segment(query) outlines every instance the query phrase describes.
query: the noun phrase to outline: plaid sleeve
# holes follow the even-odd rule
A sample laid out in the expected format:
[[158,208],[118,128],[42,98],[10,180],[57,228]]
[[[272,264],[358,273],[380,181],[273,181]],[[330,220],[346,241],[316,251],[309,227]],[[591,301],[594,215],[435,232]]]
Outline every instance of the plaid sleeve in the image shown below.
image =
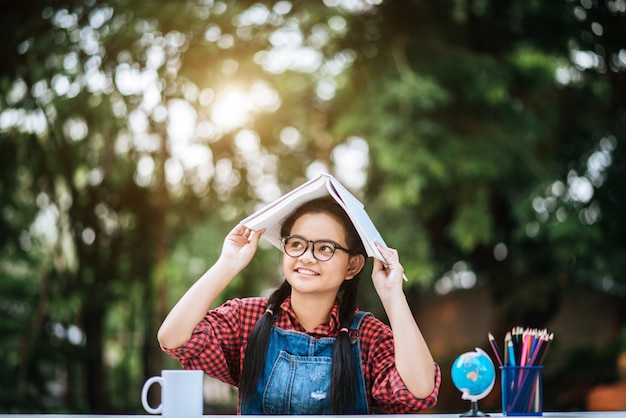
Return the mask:
[[195,328],[190,338],[182,347],[171,349],[161,348],[168,354],[179,361],[182,367],[186,369],[201,369],[207,374],[231,385],[238,386],[242,360],[243,360],[242,344],[243,338],[246,338],[255,322],[252,318],[257,318],[263,313],[263,298],[252,298],[250,299],[235,299],[228,301],[216,309],[209,311],[200,323]]
[[392,333],[389,327],[373,317],[367,317],[360,331],[360,337],[362,344],[366,375],[370,388],[372,409],[381,409],[387,413],[396,414],[410,413],[433,407],[437,403],[437,399],[441,382],[441,372],[439,367],[436,363],[432,364],[435,369],[435,385],[431,394],[423,399],[418,398],[408,391],[395,366],[395,352]]

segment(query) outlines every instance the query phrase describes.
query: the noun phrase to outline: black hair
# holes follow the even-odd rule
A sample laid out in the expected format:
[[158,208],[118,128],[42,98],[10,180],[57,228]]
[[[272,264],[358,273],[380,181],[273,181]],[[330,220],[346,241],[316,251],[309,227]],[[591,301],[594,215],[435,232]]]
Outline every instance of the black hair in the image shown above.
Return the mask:
[[[257,322],[248,339],[240,381],[241,403],[245,404],[251,400],[259,379],[263,372],[274,314],[291,292],[291,285],[285,280],[268,298],[267,311]],[[358,366],[362,359],[354,357],[350,335],[346,332],[340,332],[336,339],[333,347],[331,377],[331,414],[351,414],[356,406]],[[305,203],[295,210],[286,218],[281,226],[281,236],[289,235],[296,221],[305,214],[324,213],[331,215],[344,227],[350,255],[363,255],[366,259],[367,255],[362,242],[350,219],[343,209],[331,197],[323,197]],[[339,314],[340,328],[349,328],[356,309],[357,293],[360,271],[351,279],[343,282],[338,293],[340,304]]]

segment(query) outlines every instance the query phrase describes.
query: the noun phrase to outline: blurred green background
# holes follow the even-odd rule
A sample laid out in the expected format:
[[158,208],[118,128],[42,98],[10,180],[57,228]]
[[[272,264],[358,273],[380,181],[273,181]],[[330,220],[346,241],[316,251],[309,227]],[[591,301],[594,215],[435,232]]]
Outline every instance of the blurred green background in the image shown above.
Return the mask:
[[[0,412],[142,413],[139,395],[145,378],[179,366],[160,351],[155,337],[158,326],[175,301],[217,258],[224,235],[243,217],[319,172],[331,172],[360,198],[388,244],[398,249],[409,280],[404,289],[444,375],[438,412],[463,412],[467,406],[451,383],[449,366],[456,356],[479,345],[488,351],[487,331],[499,340],[514,326],[560,329],[545,364],[545,410],[585,410],[590,389],[618,382],[617,358],[626,348],[626,2],[622,0],[329,0],[319,1],[109,0],[2,0],[0,8]],[[260,295],[280,281],[279,252],[264,245],[248,268],[233,283],[222,297]],[[234,412],[232,392],[210,381],[205,412]],[[386,317],[368,280],[361,291],[361,308]],[[499,410],[496,388],[487,409]]]

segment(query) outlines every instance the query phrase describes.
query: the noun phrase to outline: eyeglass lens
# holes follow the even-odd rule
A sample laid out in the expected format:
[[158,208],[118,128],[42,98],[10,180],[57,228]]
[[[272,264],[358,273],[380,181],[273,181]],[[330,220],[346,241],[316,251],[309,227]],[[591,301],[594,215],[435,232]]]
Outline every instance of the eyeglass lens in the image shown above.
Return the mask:
[[300,237],[286,237],[284,240],[284,249],[287,254],[292,257],[299,257],[307,251],[309,242],[313,244],[313,256],[320,261],[326,261],[332,258],[336,249],[336,244],[331,241],[325,240],[310,241]]

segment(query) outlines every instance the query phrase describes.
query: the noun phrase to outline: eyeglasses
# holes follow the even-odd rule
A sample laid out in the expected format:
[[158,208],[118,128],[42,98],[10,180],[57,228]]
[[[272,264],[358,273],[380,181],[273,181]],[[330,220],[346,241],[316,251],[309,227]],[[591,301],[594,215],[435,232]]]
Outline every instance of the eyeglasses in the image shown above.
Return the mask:
[[345,248],[333,241],[329,240],[308,240],[301,236],[297,235],[281,237],[284,252],[289,256],[294,258],[302,256],[307,251],[310,242],[312,245],[311,249],[313,257],[319,261],[327,261],[332,258],[336,250],[341,250],[349,254],[351,250]]

